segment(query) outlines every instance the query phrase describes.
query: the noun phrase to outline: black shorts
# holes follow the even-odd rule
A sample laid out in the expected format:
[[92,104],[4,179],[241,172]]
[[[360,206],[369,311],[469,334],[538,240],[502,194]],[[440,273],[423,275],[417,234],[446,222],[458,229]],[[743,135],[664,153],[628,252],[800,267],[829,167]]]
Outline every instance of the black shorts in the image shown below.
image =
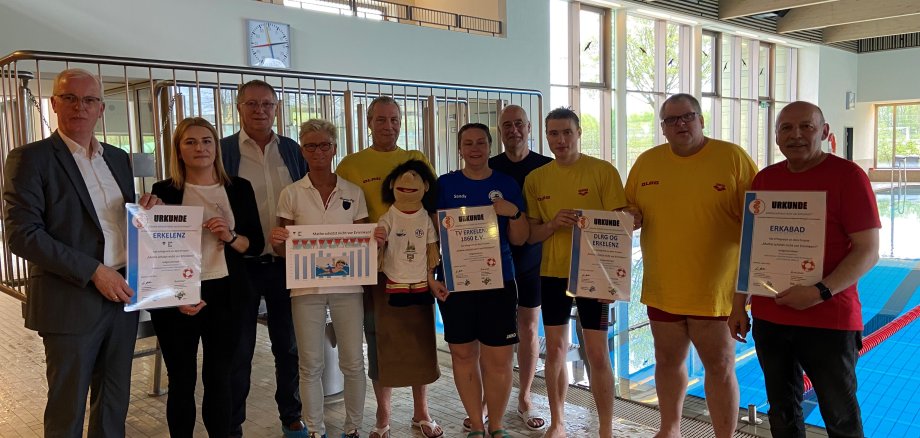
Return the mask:
[[541,306],[542,299],[541,294],[541,278],[539,274],[540,267],[536,264],[535,268],[525,272],[518,272],[516,278],[518,297],[518,306],[528,308],[536,308]]
[[518,343],[517,324],[517,293],[514,281],[506,281],[503,288],[477,291],[451,293],[445,302],[437,302],[444,324],[444,340],[451,344],[463,344],[478,340],[481,344],[495,347],[511,345]]
[[561,326],[569,323],[570,319],[572,303],[575,302],[583,329],[598,330],[606,331],[609,325],[610,304],[601,302],[595,299],[569,297],[566,293],[568,282],[567,278],[548,277],[542,276],[541,280],[542,286],[542,309],[543,325],[548,326]]

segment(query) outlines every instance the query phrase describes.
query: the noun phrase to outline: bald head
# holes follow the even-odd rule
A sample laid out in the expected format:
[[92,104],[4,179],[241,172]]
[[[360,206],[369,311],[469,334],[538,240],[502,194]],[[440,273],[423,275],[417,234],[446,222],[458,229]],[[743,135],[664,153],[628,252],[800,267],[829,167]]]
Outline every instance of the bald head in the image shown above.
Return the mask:
[[816,105],[810,102],[804,101],[795,101],[784,107],[777,116],[777,129],[779,126],[779,121],[784,117],[784,113],[790,112],[794,112],[798,113],[803,112],[808,112],[815,113],[818,117],[817,121],[821,124],[827,123],[822,110]]
[[531,124],[524,109],[517,105],[509,105],[503,109],[499,117],[498,126],[503,145],[507,151],[514,153],[528,149],[528,141],[531,131]]
[[797,101],[788,105],[781,110],[776,121],[776,143],[787,160],[787,168],[793,172],[800,172],[810,169],[823,161],[825,154],[822,150],[822,143],[828,136],[830,129],[819,107],[809,102]]

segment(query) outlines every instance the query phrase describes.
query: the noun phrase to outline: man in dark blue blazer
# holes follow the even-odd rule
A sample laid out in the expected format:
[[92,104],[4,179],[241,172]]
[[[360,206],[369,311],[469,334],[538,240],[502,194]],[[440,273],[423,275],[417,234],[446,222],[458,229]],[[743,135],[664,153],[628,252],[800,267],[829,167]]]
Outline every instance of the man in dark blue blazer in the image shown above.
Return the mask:
[[[28,261],[29,276],[25,309],[25,327],[39,332],[45,346],[48,395],[44,416],[44,434],[48,437],[82,437],[87,391],[92,390],[88,437],[124,437],[130,392],[131,368],[137,329],[138,313],[123,311],[133,292],[124,279],[126,218],[124,204],[135,199],[132,171],[128,154],[113,146],[99,143],[94,136],[95,125],[105,109],[100,84],[94,76],[84,70],[72,69],[61,73],[55,79],[51,104],[58,121],[58,130],[46,139],[13,149],[6,158],[4,186],[4,223],[11,252]],[[157,203],[156,197],[145,195],[140,203],[148,208]]]
[[259,257],[247,257],[247,268],[254,285],[255,294],[247,304],[242,307],[238,317],[241,327],[241,336],[234,359],[233,374],[231,432],[233,436],[242,436],[242,426],[246,417],[246,401],[250,386],[251,364],[254,353],[256,333],[256,320],[261,297],[265,299],[268,317],[268,328],[276,370],[276,400],[283,433],[288,438],[307,437],[307,431],[301,417],[302,406],[299,394],[299,378],[298,357],[292,319],[290,295],[285,283],[285,268],[284,259],[275,254],[270,244],[270,230],[278,224],[276,209],[281,189],[304,177],[308,170],[296,140],[276,134],[273,129],[279,96],[271,85],[261,80],[253,80],[241,86],[237,98],[237,106],[242,124],[242,130],[221,140],[222,160],[228,174],[245,178],[251,182],[256,198],[266,244]]

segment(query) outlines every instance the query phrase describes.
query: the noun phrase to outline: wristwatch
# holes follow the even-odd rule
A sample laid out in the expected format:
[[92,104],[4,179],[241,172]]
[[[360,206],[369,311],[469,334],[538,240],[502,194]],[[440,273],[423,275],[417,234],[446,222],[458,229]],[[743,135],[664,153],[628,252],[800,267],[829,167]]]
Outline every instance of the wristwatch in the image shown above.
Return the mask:
[[519,219],[522,215],[522,210],[519,209],[517,213],[515,215],[511,216],[510,217],[511,220],[515,220]]
[[819,291],[821,298],[825,301],[830,299],[833,295],[828,287],[822,282],[819,282],[814,285]]
[[238,238],[238,234],[234,231],[236,230],[230,230],[231,237],[232,238],[228,241],[223,242],[228,245],[232,245]]

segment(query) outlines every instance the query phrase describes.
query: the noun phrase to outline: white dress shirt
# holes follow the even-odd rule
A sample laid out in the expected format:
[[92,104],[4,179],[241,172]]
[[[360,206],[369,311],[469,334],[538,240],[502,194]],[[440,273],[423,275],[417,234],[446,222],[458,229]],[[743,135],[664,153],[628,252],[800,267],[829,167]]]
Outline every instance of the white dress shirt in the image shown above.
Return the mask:
[[279,140],[276,134],[272,133],[272,140],[265,146],[264,153],[257,143],[246,134],[245,130],[241,130],[239,135],[241,159],[238,175],[251,183],[257,203],[261,225],[265,239],[265,246],[261,254],[274,254],[270,241],[270,230],[277,225],[277,202],[282,189],[293,182],[290,173],[281,156],[278,145]]
[[102,228],[104,239],[104,264],[114,269],[120,269],[126,265],[126,218],[125,199],[111,171],[103,157],[102,146],[94,137],[90,146],[91,156],[87,156],[87,149],[62,133],[57,131],[71,152],[88,190],[95,212]]

